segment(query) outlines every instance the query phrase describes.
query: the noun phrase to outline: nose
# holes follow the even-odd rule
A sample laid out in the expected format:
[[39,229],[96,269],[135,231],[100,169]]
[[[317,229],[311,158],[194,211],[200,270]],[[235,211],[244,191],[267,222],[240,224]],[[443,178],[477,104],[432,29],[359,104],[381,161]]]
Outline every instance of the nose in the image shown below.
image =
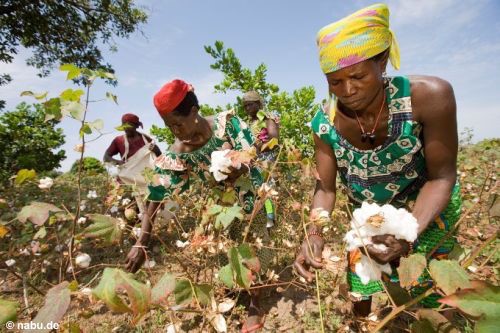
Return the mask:
[[348,80],[346,80],[344,86],[344,97],[349,97],[353,96],[356,92],[356,89],[352,81]]

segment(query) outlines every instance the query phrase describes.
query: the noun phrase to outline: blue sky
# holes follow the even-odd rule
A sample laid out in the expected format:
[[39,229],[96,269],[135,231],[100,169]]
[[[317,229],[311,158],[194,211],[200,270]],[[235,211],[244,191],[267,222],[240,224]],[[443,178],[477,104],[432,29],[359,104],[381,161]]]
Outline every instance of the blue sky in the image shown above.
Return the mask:
[[[362,0],[296,1],[248,0],[178,1],[168,0],[162,1],[145,0],[137,2],[149,13],[149,22],[142,27],[143,34],[137,33],[127,40],[117,40],[118,52],[105,52],[106,59],[114,66],[119,83],[116,88],[97,83],[91,92],[91,99],[101,98],[108,91],[118,95],[119,106],[109,101],[91,104],[89,111],[89,120],[104,119],[106,134],[88,145],[86,155],[100,158],[115,135],[120,135],[113,128],[120,123],[122,113],[132,112],[138,114],[143,122],[147,134],[152,124],[163,125],[152,104],[152,96],[164,82],[174,78],[182,78],[193,84],[201,103],[220,105],[235,101],[235,94],[222,95],[213,93],[213,87],[223,77],[209,67],[212,60],[202,47],[220,40],[233,49],[245,67],[254,68],[262,62],[268,66],[268,80],[287,92],[310,84],[316,88],[318,101],[325,97],[327,87],[325,79],[319,67],[315,43],[316,32],[323,26],[374,2]],[[402,0],[386,2],[391,10],[391,27],[398,39],[401,50],[401,69],[397,72],[389,69],[388,74],[421,75],[434,75],[448,80],[454,86],[458,107],[459,130],[465,127],[473,128],[476,140],[498,136],[499,93],[500,81],[500,0]],[[73,85],[57,70],[48,78],[37,78],[35,69],[24,65],[30,54],[28,50],[22,50],[11,65],[0,63],[0,72],[10,73],[15,79],[10,85],[0,87],[0,96],[7,101],[7,109],[12,109],[21,101],[33,102],[29,98],[19,97],[20,91],[29,90],[38,92],[47,91],[52,96]],[[78,123],[71,119],[64,119],[61,125],[66,135],[65,150],[68,157],[62,164],[62,170],[67,170],[78,156],[72,149],[78,140]]]

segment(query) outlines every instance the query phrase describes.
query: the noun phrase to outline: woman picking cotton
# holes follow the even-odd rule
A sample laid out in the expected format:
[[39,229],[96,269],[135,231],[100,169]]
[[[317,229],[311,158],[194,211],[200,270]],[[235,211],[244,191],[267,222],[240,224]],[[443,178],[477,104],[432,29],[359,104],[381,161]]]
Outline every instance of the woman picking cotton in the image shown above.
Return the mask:
[[[174,80],[164,85],[154,96],[154,104],[165,124],[173,133],[176,139],[170,150],[156,159],[154,180],[150,186],[148,200],[152,202],[148,207],[147,214],[143,215],[140,237],[127,256],[127,269],[132,272],[138,271],[145,259],[145,254],[150,238],[155,213],[162,201],[174,195],[178,195],[188,190],[193,181],[200,180],[203,187],[219,186],[223,192],[226,184],[234,185],[235,180],[244,174],[249,177],[251,184],[244,189],[235,186],[242,208],[250,216],[256,203],[257,191],[263,182],[261,172],[250,163],[245,164],[240,161],[227,162],[235,153],[250,150],[254,141],[248,126],[230,112],[223,112],[211,117],[204,117],[199,114],[199,105],[192,86],[181,80]],[[261,327],[261,315],[258,305],[258,294],[253,292],[249,309],[249,317],[243,329],[250,332]],[[269,239],[266,228],[264,212],[257,212],[251,226],[249,241],[251,237],[259,237],[265,244]],[[248,225],[248,218],[243,221],[234,221],[229,228],[229,233],[232,239],[242,241],[244,231],[243,224]],[[269,250],[262,248],[256,252],[261,268],[264,272],[269,263],[271,254]]]
[[[322,268],[321,255],[323,247],[322,226],[328,219],[335,203],[337,171],[351,201],[357,208],[364,202],[383,204],[410,209],[417,224],[418,239],[412,243],[391,234],[379,235],[371,239],[373,243],[367,246],[368,255],[379,264],[396,266],[400,257],[405,256],[410,252],[429,253],[458,219],[460,208],[459,188],[456,184],[457,131],[456,122],[456,104],[452,88],[448,82],[432,76],[405,76],[387,77],[385,72],[388,59],[397,70],[399,66],[399,49],[393,33],[389,28],[389,11],[386,5],[376,4],[358,11],[321,29],[317,36],[321,69],[325,73],[331,98],[329,103],[316,113],[312,121],[317,167],[319,176],[312,204],[313,223],[308,227],[308,234],[294,263],[297,272],[311,282],[314,276],[308,268]],[[372,295],[383,290],[379,280],[364,284],[354,270],[364,249],[360,247],[349,253],[348,281],[352,291],[363,296],[354,306],[355,313],[366,316],[370,312]],[[440,257],[451,251],[455,241],[448,238],[436,252]],[[436,299],[431,297],[424,300],[424,306],[436,306]],[[421,293],[427,285],[422,284],[413,289],[414,294]],[[402,221],[401,229],[406,227]],[[396,273],[392,268],[394,278]]]
[[[255,139],[254,145],[258,152],[257,159],[268,168],[271,166],[268,164],[274,162],[277,157],[277,145],[279,138],[279,114],[275,111],[269,111],[265,109],[262,96],[256,91],[249,91],[244,94],[242,98],[244,110],[248,117],[248,121]],[[276,216],[275,215],[274,203],[269,198],[265,202],[265,207],[267,219],[267,225],[269,228],[274,226]],[[273,139],[277,144],[271,144]],[[275,182],[271,179],[271,183]]]

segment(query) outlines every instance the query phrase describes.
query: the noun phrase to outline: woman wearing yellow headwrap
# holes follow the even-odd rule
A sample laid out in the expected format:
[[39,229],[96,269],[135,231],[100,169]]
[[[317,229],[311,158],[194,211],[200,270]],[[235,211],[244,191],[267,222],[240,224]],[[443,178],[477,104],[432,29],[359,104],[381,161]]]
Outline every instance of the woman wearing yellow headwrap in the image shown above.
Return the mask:
[[[459,188],[456,184],[457,131],[456,122],[456,103],[451,85],[442,79],[428,76],[407,76],[385,77],[385,69],[389,59],[395,68],[399,68],[399,49],[394,34],[389,28],[389,11],[386,5],[375,3],[321,29],[316,36],[321,67],[326,76],[330,95],[330,102],[318,111],[312,121],[319,178],[313,200],[312,220],[317,221],[308,228],[308,239],[312,249],[312,254],[307,241],[303,243],[294,265],[297,272],[311,282],[314,276],[308,268],[322,268],[321,253],[323,248],[322,223],[327,222],[335,203],[337,171],[351,202],[356,207],[365,201],[404,207],[411,210],[419,225],[417,241],[413,245],[389,235],[379,236],[373,239],[374,243],[384,244],[388,249],[382,252],[373,246],[368,246],[369,256],[379,263],[397,266],[400,257],[410,252],[429,253],[458,219],[460,208]],[[355,303],[355,313],[366,315],[370,312],[371,295],[382,290],[381,282],[375,281],[364,285],[354,271],[350,270],[347,275],[351,290],[361,296],[362,301]],[[441,256],[449,252],[455,241],[448,238],[434,254]],[[412,290],[417,293],[428,287],[429,276],[420,278],[421,284]],[[350,253],[350,267],[354,266],[359,257],[359,250]],[[435,298],[426,300],[425,306],[436,306]]]

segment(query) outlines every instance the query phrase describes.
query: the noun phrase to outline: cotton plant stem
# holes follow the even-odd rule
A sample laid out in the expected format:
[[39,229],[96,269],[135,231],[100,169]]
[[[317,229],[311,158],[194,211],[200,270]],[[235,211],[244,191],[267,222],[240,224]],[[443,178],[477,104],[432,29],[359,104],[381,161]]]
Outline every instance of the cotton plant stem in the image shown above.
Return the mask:
[[[324,328],[324,324],[321,306],[320,290],[319,285],[319,275],[317,270],[315,270],[316,294],[318,304],[318,308],[320,316],[321,326],[321,332],[323,333],[325,332]],[[309,238],[307,231],[304,215],[304,211],[302,208],[301,213],[301,220],[304,231],[306,241],[307,241],[309,251],[312,257],[313,253]]]
[[[362,243],[362,245],[369,260],[370,266],[370,268],[373,273],[374,267],[374,263],[368,251],[363,239],[360,234],[358,226],[358,222],[350,211],[349,208],[347,201],[346,203],[346,207],[349,215],[354,222],[355,230]],[[395,302],[389,292],[383,281],[380,278],[380,284],[381,284],[391,303],[393,307],[397,307],[396,303]]]
[[321,332],[323,333],[325,332],[323,316],[321,305],[320,291],[319,282],[319,275],[317,270],[315,271],[316,287],[316,293],[318,305],[318,309],[320,317],[321,327]]
[[8,271],[18,279],[23,282],[23,286],[25,284],[30,287],[38,293],[43,296],[45,296],[45,293],[41,291],[27,280],[26,280],[11,268],[9,267],[8,266]]
[[496,253],[498,249],[499,248],[495,247],[494,248],[492,252],[482,263],[479,267],[480,268],[484,267],[487,263]]
[[432,288],[413,299],[407,303],[397,307],[393,308],[393,310],[370,332],[374,333],[379,332],[388,322],[394,318],[400,313],[407,310],[409,308],[415,304],[416,304],[426,297],[433,293],[434,289]]
[[461,265],[462,267],[466,268],[471,265],[476,257],[488,246],[494,241],[497,239],[498,233],[495,233],[490,237],[477,248]]
[[[259,198],[255,203],[251,214],[250,220],[246,228],[247,229],[244,235],[242,243],[246,243],[245,242],[250,232],[251,223],[252,224],[256,214],[261,209],[263,204],[266,199],[264,196],[263,198]],[[266,184],[268,182],[277,164],[282,151],[282,147],[281,145],[275,161],[268,176],[266,180]]]

